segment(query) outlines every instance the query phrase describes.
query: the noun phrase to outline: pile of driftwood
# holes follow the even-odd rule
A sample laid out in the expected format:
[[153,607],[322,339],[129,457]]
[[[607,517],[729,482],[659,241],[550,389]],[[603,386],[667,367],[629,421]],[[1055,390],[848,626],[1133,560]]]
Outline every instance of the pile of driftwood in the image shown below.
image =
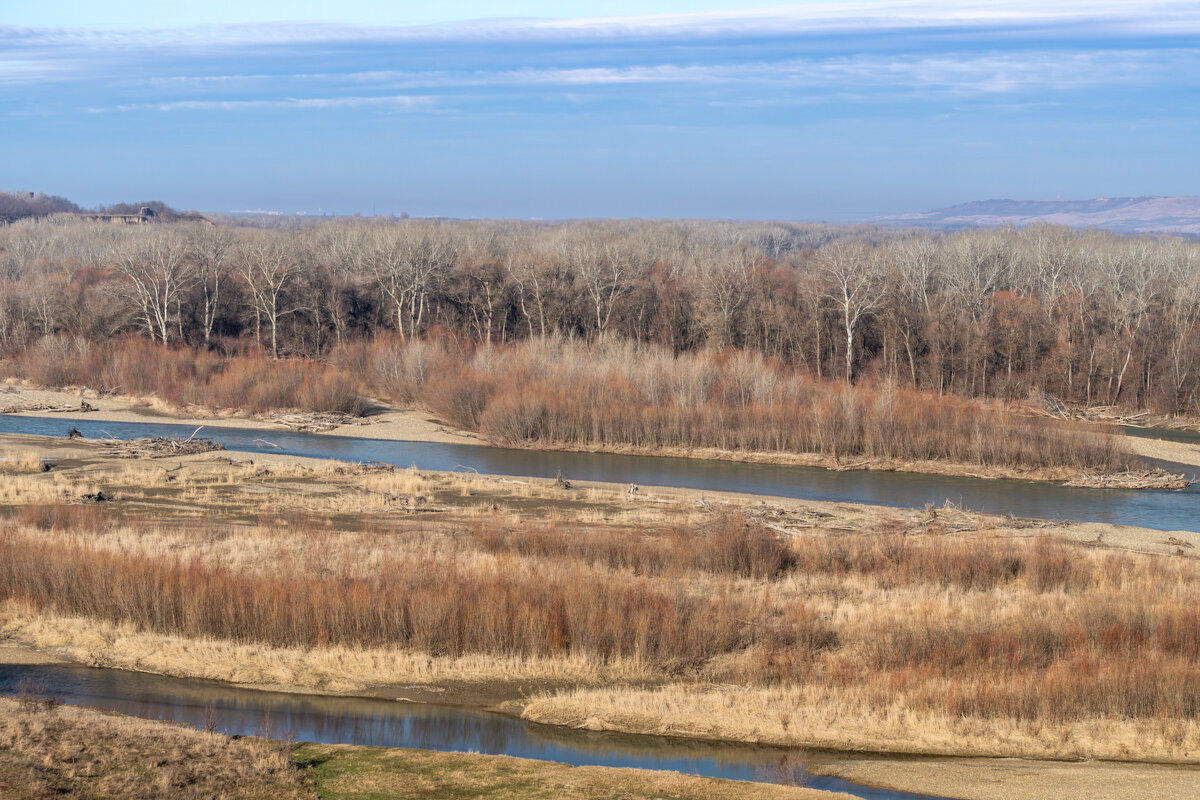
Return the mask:
[[84,400],[80,405],[54,405],[30,403],[26,403],[8,407],[0,408],[0,414],[18,414],[36,412],[69,413],[85,413],[98,410]]
[[369,424],[363,418],[335,412],[289,412],[269,415],[270,420],[294,430],[301,432],[326,432],[343,426]]
[[1067,482],[1065,486],[1085,488],[1120,489],[1185,489],[1194,482],[1184,474],[1173,474],[1160,469],[1155,470],[1101,475],[1086,474]]
[[118,458],[160,458],[182,456],[224,450],[224,446],[210,440],[193,438],[181,439],[160,436],[156,437],[124,441],[120,440],[109,440],[102,443],[108,448],[107,453]]

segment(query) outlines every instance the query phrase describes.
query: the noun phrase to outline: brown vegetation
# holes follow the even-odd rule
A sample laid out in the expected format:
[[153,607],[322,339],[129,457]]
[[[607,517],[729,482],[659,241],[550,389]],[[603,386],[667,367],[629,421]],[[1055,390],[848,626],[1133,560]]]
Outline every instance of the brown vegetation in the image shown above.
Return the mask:
[[581,446],[628,445],[645,448],[714,448],[725,451],[822,454],[829,457],[929,461],[1031,469],[1060,467],[1118,471],[1137,464],[1112,437],[1057,421],[1019,416],[1009,408],[916,391],[817,381],[747,353],[702,354],[673,357],[661,350],[624,346],[593,347],[542,342],[501,352],[484,351],[459,365],[440,361],[423,384],[410,390],[434,411],[460,427],[479,430],[494,441],[511,445],[562,444]]
[[[1094,530],[1050,525],[1037,528],[972,515],[798,504],[786,511],[747,501],[713,512],[711,503],[581,487],[561,489],[519,481],[281,463],[238,465],[192,455],[169,480],[159,466],[106,460],[6,481],[8,512],[0,528],[0,617],[6,636],[98,663],[263,684],[357,692],[374,683],[388,696],[430,696],[413,683],[471,684],[494,698],[518,698],[530,718],[562,724],[827,747],[1040,757],[1194,760],[1200,751],[1200,564],[1185,551],[1105,528],[1103,541],[1157,549],[1157,555],[1104,548]],[[65,504],[54,498],[97,477],[120,500],[102,506]],[[98,445],[72,443],[79,453],[102,451]]]
[[800,640],[823,643],[832,637],[798,608],[781,609],[782,619],[774,622],[749,598],[692,596],[681,583],[669,588],[580,568],[469,569],[448,559],[404,559],[379,564],[374,579],[322,579],[278,569],[270,575],[237,575],[221,569],[94,550],[84,545],[49,543],[9,532],[0,534],[0,599],[15,599],[52,612],[134,624],[152,631],[263,643],[278,647],[337,645],[398,645],[437,655],[461,655],[469,652],[529,656],[580,653],[596,659],[637,658],[658,665],[702,662],[719,654],[743,650],[763,638],[789,646]]
[[818,454],[836,464],[866,460],[891,463],[940,462],[1015,470],[1060,470],[1051,477],[1075,477],[1081,469],[1106,474],[1133,469],[1139,462],[1102,429],[1022,414],[1008,406],[907,389],[817,380],[756,354],[737,351],[675,355],[661,348],[614,342],[593,345],[561,340],[542,340],[476,350],[445,343],[383,339],[335,348],[328,364],[297,359],[274,360],[261,355],[218,356],[209,352],[156,346],[136,337],[83,351],[27,352],[25,372],[38,377],[39,365],[52,369],[54,377],[112,392],[152,395],[173,404],[263,412],[279,407],[356,414],[365,411],[364,393],[384,395],[399,403],[418,403],[457,427],[479,432],[493,442],[514,446],[615,447],[686,450],[700,448],[739,453]]
[[257,344],[273,355],[324,357],[338,344],[390,334],[409,341],[441,332],[484,346],[557,335],[595,340],[610,337],[660,345],[674,353],[733,347],[760,354],[817,377],[838,377],[961,396],[1084,407],[1101,405],[1195,416],[1200,410],[1200,286],[1195,279],[1198,244],[1181,239],[1136,237],[1042,226],[1019,230],[940,233],[765,223],[625,222],[530,223],[339,220],[287,232],[183,224],[122,228],[60,217],[0,227],[0,356],[15,358],[30,348],[73,349],[100,347],[115,333],[138,332],[153,341],[232,352]]
[[22,707],[18,702],[0,698],[0,795],[9,800],[41,800],[48,797],[75,798],[122,798],[133,800],[156,798],[248,800],[297,800],[316,796],[289,760],[290,746],[261,740],[231,737],[159,722],[152,722],[72,708],[42,710]]
[[283,408],[299,408],[310,411],[361,414],[364,409],[357,382],[339,368],[305,359],[275,360],[261,354],[225,355],[187,348],[173,349],[155,345],[136,336],[84,349],[60,348],[46,341],[22,354],[16,369],[38,383],[48,386],[88,386],[103,391],[156,397],[170,404],[261,413]]

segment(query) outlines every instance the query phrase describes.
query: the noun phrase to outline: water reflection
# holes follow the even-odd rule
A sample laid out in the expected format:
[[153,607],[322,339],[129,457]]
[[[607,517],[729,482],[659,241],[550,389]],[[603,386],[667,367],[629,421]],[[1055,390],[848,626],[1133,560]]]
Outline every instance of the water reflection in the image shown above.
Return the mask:
[[[572,764],[666,770],[718,778],[774,782],[781,778],[784,769],[794,774],[797,769],[793,754],[783,749],[609,733],[592,733],[530,723],[502,715],[466,709],[360,698],[339,698],[246,690],[206,681],[177,679],[142,673],[68,665],[0,665],[0,694],[17,695],[23,686],[38,685],[66,703],[115,711],[142,718],[180,722],[232,734],[259,735],[310,742],[500,754]],[[807,786],[852,794],[867,800],[903,800],[927,796],[865,787],[838,779],[801,773]]]
[[[1200,530],[1197,497],[1200,487],[1169,491],[1135,491],[1076,489],[1047,483],[974,479],[892,472],[847,471],[837,472],[813,468],[691,459],[588,453],[545,452],[465,445],[363,439],[282,431],[251,430],[209,427],[201,433],[235,451],[270,452],[354,461],[376,461],[431,470],[471,469],[484,473],[552,478],[560,470],[570,479],[740,492],[807,499],[911,507],[950,502],[978,511],[1016,516],[1128,524],[1164,530]],[[47,418],[0,415],[0,432],[63,436],[72,425],[89,438],[113,437],[189,436],[195,426],[160,423],[123,423],[91,421],[85,418]]]

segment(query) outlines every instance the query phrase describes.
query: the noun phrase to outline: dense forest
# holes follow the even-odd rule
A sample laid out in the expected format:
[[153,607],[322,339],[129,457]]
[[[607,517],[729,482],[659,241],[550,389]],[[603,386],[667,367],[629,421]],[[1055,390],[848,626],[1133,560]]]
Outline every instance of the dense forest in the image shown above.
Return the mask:
[[668,352],[744,350],[817,379],[892,385],[967,397],[1118,406],[1180,414],[1200,414],[1200,243],[1174,238],[1132,237],[1051,227],[940,233],[773,223],[594,221],[555,223],[346,218],[284,229],[178,224],[131,226],[84,222],[63,214],[0,225],[0,351],[10,365],[37,353],[44,359],[96,351],[124,334],[226,356],[253,352],[336,361],[351,343],[367,339],[452,341],[456,347],[494,346],[543,337],[648,343]]

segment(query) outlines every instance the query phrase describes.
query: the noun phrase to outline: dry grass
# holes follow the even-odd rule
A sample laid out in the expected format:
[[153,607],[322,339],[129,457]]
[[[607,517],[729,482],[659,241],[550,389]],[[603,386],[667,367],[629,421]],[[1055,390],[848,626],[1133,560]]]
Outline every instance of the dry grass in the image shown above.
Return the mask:
[[639,770],[580,767],[499,756],[322,745],[296,745],[199,731],[177,725],[67,707],[45,710],[24,709],[17,701],[0,699],[0,795],[9,800],[41,800],[50,796],[78,800],[97,798],[197,800],[400,800],[437,797],[554,798],[649,800],[653,798],[736,800],[812,800],[845,796],[804,789],[742,783]]
[[583,657],[526,658],[473,654],[456,657],[438,657],[399,648],[325,647],[282,648],[223,640],[167,635],[144,631],[129,623],[115,624],[84,617],[71,617],[41,613],[23,603],[11,601],[0,606],[0,636],[43,651],[58,653],[75,661],[92,665],[230,682],[245,685],[288,688],[340,694],[356,693],[378,686],[452,683],[494,684],[510,680],[554,682],[582,685],[602,685],[645,682],[654,677],[649,670],[626,659],[606,664]]
[[38,451],[30,448],[21,448],[19,449],[6,449],[0,450],[0,472],[12,474],[29,473],[39,473],[44,471],[44,464]]
[[246,800],[287,800],[316,797],[289,760],[290,746],[199,731],[190,728],[65,707],[52,710],[24,710],[16,701],[0,699],[0,796],[10,800],[38,800],[49,797],[76,798],[121,798],[132,800],[155,798]]
[[[1193,763],[1200,758],[1200,725],[1195,718],[1092,716],[1066,722],[960,715],[951,705],[939,707],[928,702],[932,693],[995,688],[1005,677],[996,676],[965,686],[951,678],[924,681],[918,692],[867,687],[843,687],[819,681],[770,687],[680,683],[657,689],[576,689],[538,697],[527,704],[523,716],[534,721],[592,729],[765,743],[827,749],[951,756],[979,756],[1060,759],[1144,760]],[[884,674],[876,680],[884,688],[892,677]],[[1126,673],[1123,677],[1136,680],[1138,675]]]
[[990,467],[1121,472],[1138,463],[1113,436],[1070,424],[1022,416],[1005,407],[888,386],[856,385],[819,381],[756,355],[742,352],[701,353],[676,356],[663,349],[612,342],[596,344],[535,340],[501,350],[481,349],[471,358],[449,351],[422,352],[431,366],[413,374],[398,396],[414,397],[453,424],[508,445],[632,446],[639,448],[710,448],[734,452],[818,454],[834,459],[881,459],[899,463],[935,461]]
[[[1073,528],[995,529],[996,521],[967,514],[856,510],[828,504],[774,509],[756,502],[716,514],[683,500],[661,503],[588,488],[565,491],[466,476],[279,465],[247,467],[199,459],[166,485],[122,486],[118,503],[89,506],[37,502],[11,512],[4,526],[0,581],[7,637],[89,662],[254,683],[342,692],[380,684],[521,682],[541,694],[527,706],[530,716],[562,723],[823,746],[1007,755],[1188,760],[1200,756],[1200,562],[1185,555],[1152,555],[1097,547],[1094,525],[1078,538]],[[12,479],[54,485],[55,474]],[[761,518],[798,534],[788,537],[755,521]],[[88,476],[105,462],[64,472]],[[393,498],[371,507],[365,497]]]

